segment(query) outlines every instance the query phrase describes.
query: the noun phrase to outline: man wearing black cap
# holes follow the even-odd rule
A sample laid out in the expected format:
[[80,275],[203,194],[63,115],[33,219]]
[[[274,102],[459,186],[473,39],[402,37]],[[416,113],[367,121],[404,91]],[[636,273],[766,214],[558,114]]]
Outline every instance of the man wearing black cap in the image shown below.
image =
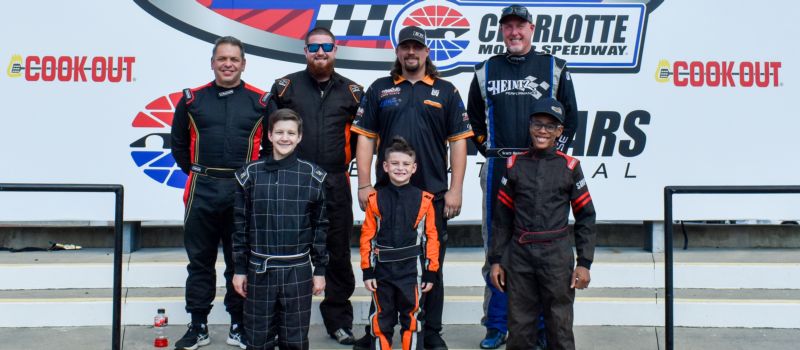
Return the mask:
[[[508,349],[532,349],[537,347],[539,315],[544,312],[548,344],[547,349],[575,349],[572,327],[575,290],[588,287],[595,246],[595,209],[578,160],[558,151],[556,141],[564,132],[564,106],[553,98],[543,98],[532,107],[529,122],[529,132],[532,142],[528,151],[509,157],[506,162],[505,173],[500,182],[494,216],[494,234],[491,239],[488,259],[491,265],[491,280],[494,287],[508,294]],[[577,255],[577,267],[570,242],[568,222],[570,206],[575,217],[574,238]]]
[[[438,77],[438,71],[430,59],[424,29],[410,25],[399,32],[396,49],[397,59],[389,77],[379,78],[370,86],[363,98],[351,130],[359,135],[356,153],[358,172],[358,200],[363,211],[369,194],[376,191],[371,184],[371,168],[376,139],[390,140],[397,135],[402,136],[417,152],[418,169],[411,179],[411,184],[434,195],[435,219],[440,242],[439,265],[444,261],[447,236],[446,220],[459,215],[461,207],[463,178],[465,173],[467,148],[466,139],[473,135],[460,95],[454,85]],[[422,305],[424,312],[424,348],[437,350],[448,349],[441,335],[444,291],[440,266],[432,291],[428,292]],[[377,153],[376,174],[376,187],[387,186],[388,177],[381,167],[388,142],[380,142]],[[357,342],[353,349],[364,349],[369,347],[369,334]],[[451,176],[448,187],[447,143],[449,143]]]
[[[471,125],[475,134],[472,140],[487,161],[481,172],[481,184],[484,191],[482,232],[486,250],[492,235],[492,220],[500,177],[504,168],[505,157],[525,151],[531,143],[530,135],[525,132],[532,106],[541,98],[552,97],[563,103],[563,131],[555,143],[559,150],[566,152],[577,125],[577,109],[572,81],[565,61],[550,55],[535,52],[532,48],[533,17],[525,6],[512,5],[503,9],[500,19],[502,32],[507,53],[494,56],[476,66],[470,89],[467,108]],[[486,338],[480,343],[482,349],[493,349],[499,347],[505,341],[507,305],[506,295],[492,287],[488,280],[489,266],[487,261],[482,272],[487,281],[487,290],[485,294],[483,323],[487,330]]]
[[306,47],[304,51],[307,61],[307,68],[274,81],[271,93],[278,108],[289,108],[300,114],[304,124],[304,136],[297,148],[299,157],[317,164],[326,171],[325,186],[326,209],[330,224],[328,229],[326,246],[329,254],[329,260],[326,271],[326,286],[324,299],[320,304],[320,310],[327,333],[341,344],[352,345],[355,340],[352,334],[353,308],[349,300],[355,288],[355,281],[351,266],[350,242],[353,225],[352,198],[348,168],[351,158],[355,137],[351,137],[350,126],[355,116],[363,91],[361,86],[334,71],[334,66],[337,49],[335,37],[328,29],[317,27],[308,32],[305,39]]

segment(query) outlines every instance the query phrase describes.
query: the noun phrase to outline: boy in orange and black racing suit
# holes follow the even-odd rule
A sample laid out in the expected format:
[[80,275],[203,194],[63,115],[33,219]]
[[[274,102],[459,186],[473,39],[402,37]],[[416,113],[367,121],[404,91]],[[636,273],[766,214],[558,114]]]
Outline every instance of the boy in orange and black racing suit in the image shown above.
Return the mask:
[[396,136],[386,150],[383,167],[390,180],[390,184],[369,195],[360,241],[361,265],[365,287],[373,293],[376,310],[370,317],[372,336],[371,349],[390,350],[393,331],[399,315],[402,338],[402,349],[407,350],[417,349],[422,350],[422,322],[418,318],[421,312],[423,294],[431,290],[439,267],[439,244],[434,215],[433,195],[409,184],[411,176],[416,170],[415,151],[403,138]]

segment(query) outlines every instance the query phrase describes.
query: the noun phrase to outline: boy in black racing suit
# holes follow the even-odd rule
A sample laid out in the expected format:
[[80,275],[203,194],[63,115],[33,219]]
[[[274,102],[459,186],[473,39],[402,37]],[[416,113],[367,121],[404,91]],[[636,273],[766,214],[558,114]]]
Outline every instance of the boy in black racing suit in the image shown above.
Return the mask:
[[[270,115],[268,136],[272,144],[272,156],[249,164],[235,173],[238,184],[235,201],[235,221],[236,231],[233,236],[233,253],[235,273],[233,283],[236,292],[246,298],[244,308],[244,322],[249,349],[273,350],[277,344],[282,349],[309,349],[308,333],[311,310],[312,296],[321,294],[325,287],[325,270],[328,260],[326,248],[326,233],[328,226],[324,202],[324,180],[326,173],[314,164],[298,159],[294,151],[302,136],[302,121],[297,113],[289,109],[281,109]],[[313,277],[311,266],[312,261],[314,266]]]
[[[543,312],[549,349],[575,349],[572,329],[575,288],[582,289],[587,287],[590,281],[589,269],[593,260],[595,241],[595,210],[578,160],[556,150],[555,141],[563,130],[563,107],[557,100],[549,98],[538,102],[534,108],[529,128],[532,141],[530,151],[508,158],[505,175],[501,181],[495,214],[495,233],[492,237],[488,259],[491,264],[491,278],[494,286],[508,295],[508,349],[533,349],[537,344],[539,314]],[[567,236],[569,232],[568,222],[570,205],[575,218],[574,233],[578,257],[576,267],[571,245]]]

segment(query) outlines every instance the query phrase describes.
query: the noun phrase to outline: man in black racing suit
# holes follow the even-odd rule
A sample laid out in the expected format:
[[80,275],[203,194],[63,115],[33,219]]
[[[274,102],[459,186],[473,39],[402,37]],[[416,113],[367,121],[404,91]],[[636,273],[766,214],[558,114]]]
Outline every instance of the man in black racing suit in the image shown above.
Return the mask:
[[243,300],[232,288],[233,264],[231,249],[231,237],[234,231],[233,210],[234,195],[237,185],[233,172],[248,162],[258,158],[263,135],[262,121],[267,114],[268,94],[242,81],[240,76],[245,67],[244,51],[241,41],[232,37],[224,37],[216,40],[211,63],[216,80],[197,88],[184,90],[184,95],[176,106],[171,133],[172,154],[179,167],[189,175],[184,194],[185,211],[184,228],[184,242],[189,260],[185,294],[187,312],[191,314],[189,330],[176,344],[176,349],[193,349],[210,343],[207,320],[216,292],[216,276],[215,265],[221,241],[225,263],[226,293],[224,303],[231,317],[231,327],[227,341],[230,345],[246,347],[241,328]]

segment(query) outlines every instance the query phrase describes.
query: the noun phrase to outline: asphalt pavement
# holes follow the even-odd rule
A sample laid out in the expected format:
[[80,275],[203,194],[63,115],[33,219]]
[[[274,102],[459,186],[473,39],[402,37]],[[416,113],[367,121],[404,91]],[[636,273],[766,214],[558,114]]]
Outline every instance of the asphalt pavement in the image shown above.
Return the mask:
[[[797,349],[800,341],[800,330],[796,329],[697,328],[675,328],[674,349],[723,350],[767,349],[772,350]],[[55,328],[0,328],[0,350],[30,350],[47,349],[70,350],[106,350],[111,348],[111,327],[57,327]],[[575,327],[576,343],[577,349],[606,350],[665,350],[664,328],[656,327],[585,326]],[[470,349],[478,349],[478,344],[485,331],[482,326],[472,325],[445,326],[444,337],[451,350]],[[141,326],[126,326],[123,330],[123,350],[150,350],[155,349],[153,345],[154,331],[151,327]],[[351,347],[339,345],[325,334],[323,326],[312,326],[309,333],[311,345],[309,349],[324,350],[348,349]],[[210,329],[212,343],[200,349],[207,350],[232,350],[237,348],[226,345],[227,327],[223,325],[211,325]],[[166,329],[171,345],[166,349],[172,349],[174,343],[186,330],[185,325],[171,325]],[[358,326],[355,331],[357,336],[363,334],[363,326]],[[399,348],[399,339],[395,339],[395,348]]]

